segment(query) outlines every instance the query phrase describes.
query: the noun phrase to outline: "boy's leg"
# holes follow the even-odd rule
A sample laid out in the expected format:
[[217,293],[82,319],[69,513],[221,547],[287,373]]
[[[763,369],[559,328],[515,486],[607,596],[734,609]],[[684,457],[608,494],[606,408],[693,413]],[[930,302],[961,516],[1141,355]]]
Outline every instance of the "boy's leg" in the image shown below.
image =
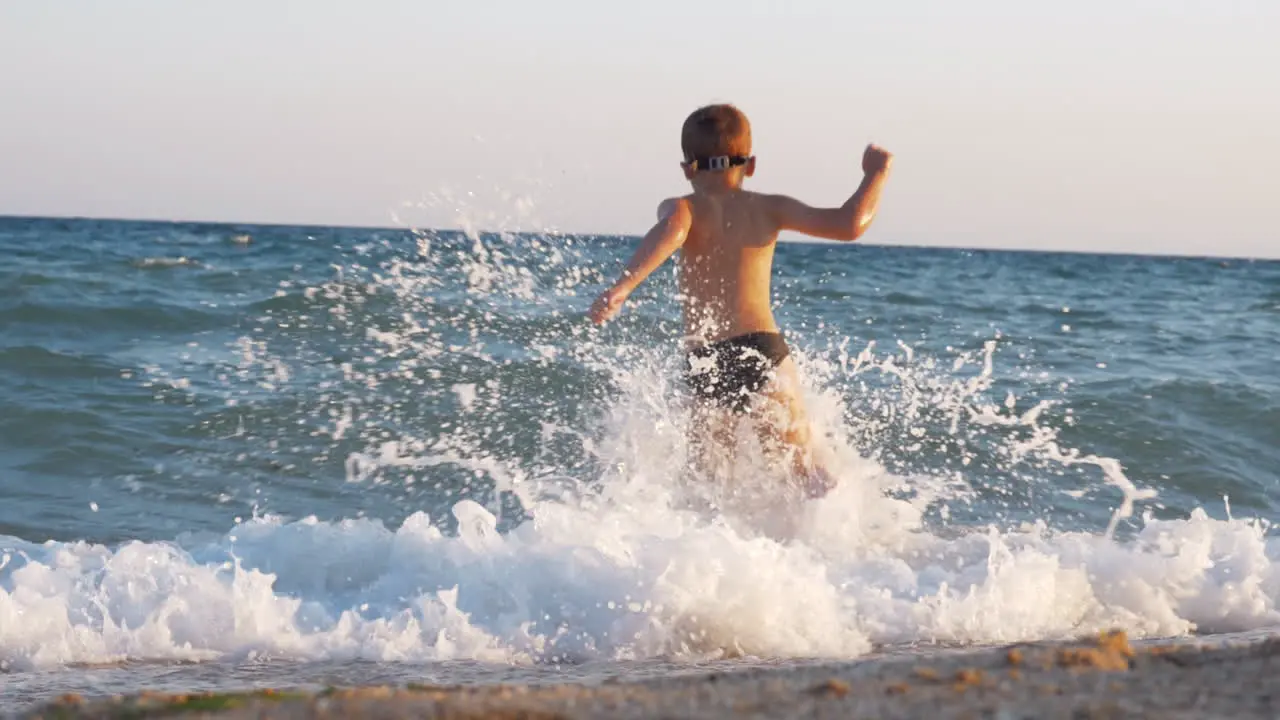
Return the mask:
[[733,440],[733,427],[725,416],[725,410],[711,401],[695,399],[691,407],[689,445],[693,458],[694,468],[704,480],[710,480],[720,475],[716,470],[730,459]]
[[774,377],[762,391],[760,399],[753,411],[757,416],[757,428],[766,442],[771,441],[791,457],[793,473],[808,496],[813,497],[823,496],[835,486],[835,480],[814,455],[814,447],[810,422],[804,407],[799,372],[792,358],[787,356],[775,369]]

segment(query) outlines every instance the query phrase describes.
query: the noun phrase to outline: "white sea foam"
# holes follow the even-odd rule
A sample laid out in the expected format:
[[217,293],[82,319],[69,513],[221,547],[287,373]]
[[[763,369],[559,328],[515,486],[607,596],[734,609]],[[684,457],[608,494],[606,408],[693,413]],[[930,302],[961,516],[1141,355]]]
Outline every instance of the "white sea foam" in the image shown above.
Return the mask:
[[1239,630],[1277,624],[1276,548],[1253,523],[1214,520],[1199,512],[1179,521],[1149,521],[1136,539],[1122,544],[1093,533],[1049,533],[1042,524],[1003,534],[992,530],[943,539],[918,530],[908,508],[867,508],[861,488],[849,484],[815,507],[800,542],[779,542],[671,508],[660,501],[611,509],[557,504],[536,507],[537,521],[499,535],[492,513],[469,500],[454,506],[460,533],[446,537],[419,513],[392,530],[371,519],[335,523],[256,518],[215,541],[101,545],[6,541],[0,574],[0,656],[6,668],[20,669],[72,662],[109,662],[129,658],[197,660],[256,657],[398,661],[460,659],[507,662],[671,656],[854,657],[881,643],[941,642],[967,644],[1061,637],[1118,626],[1142,637]]
[[[347,458],[347,481],[372,482],[387,468],[412,468],[422,484],[450,465],[483,475],[520,497],[533,519],[502,533],[494,510],[465,499],[453,505],[450,527],[418,512],[392,528],[373,518],[329,522],[264,516],[242,522],[223,535],[106,545],[0,539],[0,665],[11,670],[135,659],[211,660],[259,657],[417,661],[460,659],[515,663],[663,657],[856,657],[881,644],[923,643],[974,644],[1065,637],[1117,627],[1142,637],[1252,629],[1280,624],[1280,548],[1257,520],[1215,520],[1200,510],[1183,519],[1135,518],[1132,537],[1116,538],[1116,524],[1152,495],[1127,480],[1118,461],[1065,447],[1045,417],[1054,408],[1042,402],[1019,410],[1017,397],[987,398],[997,371],[996,344],[949,359],[847,348],[795,353],[807,375],[809,407],[841,484],[822,500],[806,502],[779,490],[780,480],[750,447],[735,458],[733,484],[706,482],[689,471],[683,414],[673,397],[662,351],[602,343],[584,351],[538,337],[531,345],[553,347],[611,378],[615,391],[585,427],[543,426],[544,434],[576,437],[598,476],[551,483],[575,473],[544,457],[539,480],[517,463],[483,450],[458,430],[438,438],[361,434],[379,408],[353,411],[348,398],[329,398],[319,436],[367,441]],[[1093,466],[1118,495],[1112,525],[1088,531],[1057,528],[1052,517],[1021,524],[994,518],[963,524],[945,522],[951,511],[967,507],[984,481],[972,432],[993,433],[1000,462],[1031,467]],[[358,337],[389,348],[391,367],[345,363],[336,372],[356,386],[373,389],[414,369],[440,375],[424,360],[459,352],[483,359],[483,339],[453,350],[432,316],[406,312],[400,331],[359,332]],[[515,299],[530,297],[529,275],[491,255],[461,263],[462,286],[477,294],[506,288]],[[270,389],[303,380],[259,341],[241,342],[242,380]],[[959,459],[955,473],[896,475],[875,457],[887,442],[906,452],[954,452]],[[460,403],[459,423],[487,424],[498,385],[444,382],[438,391]],[[400,298],[418,298],[424,279],[390,271],[379,280]],[[853,383],[868,400],[866,413],[850,414],[840,383]],[[305,297],[342,298],[341,288],[301,289]],[[565,270],[561,289],[569,293],[585,276]],[[251,367],[265,369],[269,382],[258,380]],[[889,388],[860,385],[875,377]]]
[[[843,484],[820,502],[787,506],[761,489],[713,499],[732,512],[710,515],[690,501],[680,476],[683,434],[675,411],[643,412],[649,392],[640,389],[605,409],[606,430],[593,445],[609,473],[603,494],[576,493],[528,499],[534,520],[499,534],[493,512],[467,499],[453,506],[458,533],[446,535],[421,512],[391,529],[369,518],[335,523],[262,517],[240,524],[223,537],[115,545],[5,541],[0,563],[0,660],[15,670],[71,662],[107,662],[131,658],[197,660],[256,657],[401,661],[468,659],[503,662],[743,655],[766,657],[854,657],[884,643],[985,643],[1070,636],[1115,626],[1143,637],[1238,630],[1280,623],[1277,547],[1258,522],[1213,520],[1201,511],[1184,520],[1146,520],[1136,537],[1119,543],[1104,532],[1054,532],[1043,522],[1012,528],[929,530],[922,519],[927,504],[938,502],[929,478],[913,478],[918,497],[894,500],[885,493],[907,482],[836,442],[834,449]],[[363,458],[361,471],[381,463],[412,462],[425,469],[445,460],[388,452]],[[811,402],[819,418],[830,415],[832,399],[815,392]],[[638,389],[655,380],[643,370],[629,372]],[[1012,422],[1027,416],[996,415]]]
[[199,266],[201,262],[185,256],[178,256],[176,257],[146,257],[135,260],[133,263],[135,267],[149,269],[162,269],[186,266]]

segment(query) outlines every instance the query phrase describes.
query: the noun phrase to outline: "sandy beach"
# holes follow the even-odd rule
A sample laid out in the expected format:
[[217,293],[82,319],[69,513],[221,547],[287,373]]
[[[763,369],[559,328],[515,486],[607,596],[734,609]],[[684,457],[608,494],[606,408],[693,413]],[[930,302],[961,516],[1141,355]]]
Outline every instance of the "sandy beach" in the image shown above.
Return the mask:
[[185,714],[225,718],[525,718],[531,720],[583,718],[982,718],[1274,718],[1278,710],[1272,685],[1280,639],[1269,637],[1133,645],[1122,632],[1071,643],[1030,644],[784,669],[761,669],[657,680],[589,685],[441,687],[437,686],[333,688],[320,692],[269,690],[243,694],[143,695],[107,699],[63,698],[19,716],[27,718],[142,718]]

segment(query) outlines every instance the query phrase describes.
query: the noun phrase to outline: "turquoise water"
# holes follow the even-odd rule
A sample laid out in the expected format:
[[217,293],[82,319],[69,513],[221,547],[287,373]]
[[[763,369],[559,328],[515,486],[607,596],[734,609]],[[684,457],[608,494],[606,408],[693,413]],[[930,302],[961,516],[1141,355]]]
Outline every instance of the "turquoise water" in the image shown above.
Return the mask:
[[634,247],[631,238],[485,235],[380,230],[0,218],[0,551],[0,688],[24,702],[65,691],[396,678],[459,680],[677,672],[703,662],[779,662],[861,657],[878,649],[1060,637],[1118,625],[1141,637],[1250,630],[1276,625],[1280,582],[1270,527],[1280,500],[1280,262],[783,244],[775,271],[776,311],[809,381],[808,400],[842,475],[838,491],[807,506],[776,498],[770,469],[747,449],[732,487],[690,476],[684,455],[677,316],[670,265],[642,290],[617,324],[596,330],[581,315]]

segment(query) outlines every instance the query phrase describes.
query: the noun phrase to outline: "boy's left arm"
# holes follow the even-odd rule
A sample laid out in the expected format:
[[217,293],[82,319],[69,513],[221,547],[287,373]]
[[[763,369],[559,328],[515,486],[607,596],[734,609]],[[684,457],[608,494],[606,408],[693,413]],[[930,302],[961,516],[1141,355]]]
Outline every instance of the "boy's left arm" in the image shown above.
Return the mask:
[[766,196],[772,216],[780,230],[792,230],[816,237],[842,241],[854,241],[866,232],[876,215],[882,188],[887,178],[892,160],[892,154],[874,145],[869,145],[865,150],[862,162],[864,177],[862,183],[842,206],[827,208],[812,207],[796,199],[781,195]]
[[647,233],[617,282],[597,298],[588,313],[593,323],[603,323],[616,315],[627,298],[645,279],[683,245],[692,223],[692,214],[688,199],[680,198],[667,200],[660,204],[658,212],[659,220]]

